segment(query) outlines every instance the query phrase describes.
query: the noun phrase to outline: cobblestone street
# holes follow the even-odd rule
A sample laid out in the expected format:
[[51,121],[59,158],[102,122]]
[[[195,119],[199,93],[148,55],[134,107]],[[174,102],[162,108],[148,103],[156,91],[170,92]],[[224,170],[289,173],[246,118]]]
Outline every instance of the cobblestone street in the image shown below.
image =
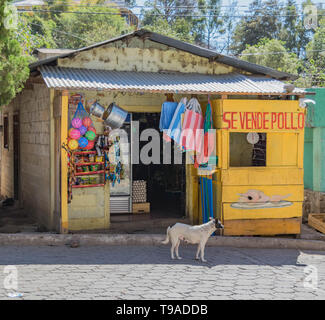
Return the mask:
[[[183,260],[170,260],[170,246],[149,247],[145,246],[101,246],[72,248],[58,246],[26,247],[2,246],[0,250],[0,299],[13,299],[8,296],[9,291],[5,287],[6,280],[5,266],[16,265],[18,273],[18,293],[22,294],[21,299],[204,299],[325,299],[325,252],[319,252],[277,249],[254,249],[206,247],[205,257],[209,261],[205,263],[194,261],[195,246],[180,246],[180,254]],[[309,280],[313,276],[314,282]],[[311,271],[315,272],[308,276]]]

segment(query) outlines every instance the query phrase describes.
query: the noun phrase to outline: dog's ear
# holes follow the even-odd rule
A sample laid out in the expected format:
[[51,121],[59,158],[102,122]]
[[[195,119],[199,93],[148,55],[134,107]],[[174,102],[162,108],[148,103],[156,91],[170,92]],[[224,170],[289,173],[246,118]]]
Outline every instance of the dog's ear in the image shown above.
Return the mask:
[[209,221],[210,221],[215,219],[213,217],[209,217]]

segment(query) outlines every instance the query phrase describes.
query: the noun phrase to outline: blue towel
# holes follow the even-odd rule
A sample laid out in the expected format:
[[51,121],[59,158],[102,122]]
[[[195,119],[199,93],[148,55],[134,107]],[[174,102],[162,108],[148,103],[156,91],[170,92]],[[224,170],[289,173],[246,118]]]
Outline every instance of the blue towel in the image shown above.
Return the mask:
[[178,105],[178,103],[176,102],[164,102],[162,105],[160,120],[159,127],[160,131],[163,131],[164,129],[168,129],[172,120],[173,116]]
[[186,98],[182,98],[180,102],[178,104],[171,121],[168,129],[165,133],[178,144],[181,145],[181,132],[182,126],[181,119],[181,115],[185,112],[187,99]]

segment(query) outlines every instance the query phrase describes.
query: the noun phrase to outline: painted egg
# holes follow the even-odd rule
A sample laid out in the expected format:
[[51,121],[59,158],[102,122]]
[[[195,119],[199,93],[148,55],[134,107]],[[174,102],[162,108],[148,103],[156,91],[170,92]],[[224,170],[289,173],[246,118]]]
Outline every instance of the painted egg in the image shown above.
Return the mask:
[[85,135],[86,138],[91,141],[95,139],[96,138],[96,134],[92,131],[87,131]]
[[71,123],[74,128],[80,128],[82,125],[82,121],[81,119],[76,117],[77,118],[72,119],[72,122]]
[[73,139],[71,139],[68,144],[69,149],[71,150],[75,150],[78,148],[78,144],[79,145],[77,140]]
[[81,137],[78,142],[79,143],[79,147],[81,148],[85,148],[88,144],[88,139],[84,138],[86,137]]
[[83,117],[82,124],[82,125],[86,127],[87,128],[92,125],[92,121],[89,117],[85,117],[84,119]]
[[79,129],[70,129],[69,132],[69,136],[73,139],[79,140],[77,139],[79,139],[81,135]]

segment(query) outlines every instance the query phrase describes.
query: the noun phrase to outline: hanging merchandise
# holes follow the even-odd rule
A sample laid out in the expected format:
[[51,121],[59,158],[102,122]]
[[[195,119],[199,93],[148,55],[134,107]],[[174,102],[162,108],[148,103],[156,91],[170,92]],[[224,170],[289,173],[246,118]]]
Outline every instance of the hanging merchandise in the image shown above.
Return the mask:
[[[107,114],[106,118],[104,120],[105,124],[113,129],[117,129],[121,127],[126,119],[128,114],[128,112],[118,106],[113,102],[108,107],[105,113]],[[104,114],[103,117],[105,116]]]
[[84,146],[84,150],[92,150],[94,148],[95,142],[96,141],[88,141],[88,144],[85,148]]
[[188,151],[196,151],[200,152],[202,147],[204,118],[203,117],[201,107],[197,99],[192,97],[186,106],[183,123],[182,125],[181,144],[184,149]]
[[105,150],[104,160],[105,162],[105,169],[106,173],[105,175],[105,179],[111,181],[111,186],[114,187],[116,182],[119,184],[121,180],[125,179],[125,175],[124,164],[122,163],[121,156],[120,141],[119,136],[118,136],[114,138],[116,139],[108,141],[104,135],[101,140],[99,136],[99,141],[103,141],[100,143],[107,143],[110,147],[109,151]]
[[166,131],[169,127],[178,104],[177,102],[171,102],[167,101],[162,104],[160,119],[159,128],[162,132],[166,133]]
[[[211,175],[209,176],[200,176],[200,181],[201,201],[202,221],[204,223],[208,222],[209,218],[213,218],[214,217],[213,202],[213,190],[212,177]],[[211,235],[216,235],[215,232]]]
[[78,140],[80,138],[81,134],[79,130],[77,129],[71,128],[69,131],[69,135],[71,139],[75,139]]
[[70,125],[69,134],[70,141],[68,141],[68,146],[71,150],[82,149],[90,150],[95,145],[89,142],[96,140],[96,135],[95,130],[89,128],[93,128],[93,124],[91,119],[88,114],[81,102],[79,102],[77,108]]
[[78,142],[79,144],[79,146],[81,149],[87,147],[88,143],[88,142],[87,138],[83,137],[81,137]]
[[165,133],[169,137],[175,141],[180,147],[181,144],[181,140],[182,120],[182,116],[184,113],[186,109],[187,98],[185,97],[183,98],[182,98],[178,104],[171,121],[169,126]]
[[82,120],[79,118],[75,117],[75,119],[74,117],[71,123],[72,126],[77,129],[81,127],[82,125]]
[[92,131],[93,132],[96,134],[96,129],[94,127],[90,126],[89,128],[88,126],[88,131]]
[[204,122],[204,133],[203,142],[201,148],[196,157],[195,164],[195,168],[199,168],[199,165],[204,166],[206,166],[208,162],[210,157],[215,149],[216,139],[214,138],[216,138],[213,132],[209,132],[209,130],[213,129],[212,116],[212,112],[209,98],[208,101],[209,100],[207,105]]
[[87,131],[85,135],[85,136],[88,140],[92,141],[96,138],[96,134],[92,131]]
[[159,128],[163,133],[163,139],[168,142],[172,141],[171,140],[171,139],[166,133],[169,127],[173,117],[176,109],[178,105],[178,103],[167,99],[167,101],[162,104],[161,114],[160,119]]
[[78,145],[79,145],[77,140],[73,139],[72,139],[68,142],[68,146],[70,150],[74,150],[78,149]]
[[82,126],[79,127],[80,134],[83,135],[87,132],[87,128],[86,127],[82,125]]
[[[85,126],[87,128],[91,126],[92,126],[92,121],[90,117],[87,116],[83,118],[82,122],[83,126]],[[83,108],[83,107],[81,104],[82,108]],[[84,108],[85,112],[86,112],[86,111]],[[78,113],[78,108],[77,111]],[[79,108],[79,105],[78,106]]]

